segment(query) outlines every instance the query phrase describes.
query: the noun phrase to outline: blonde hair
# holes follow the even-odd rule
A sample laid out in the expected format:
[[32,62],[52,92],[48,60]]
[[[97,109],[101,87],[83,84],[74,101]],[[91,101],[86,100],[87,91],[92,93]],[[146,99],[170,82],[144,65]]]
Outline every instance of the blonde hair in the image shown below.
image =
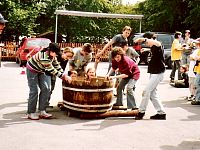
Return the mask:
[[73,54],[74,56],[74,53],[71,47],[65,47],[63,50],[63,54],[64,52],[67,53],[68,52]]
[[132,28],[130,26],[126,26],[121,30],[123,31],[127,30],[132,31]]

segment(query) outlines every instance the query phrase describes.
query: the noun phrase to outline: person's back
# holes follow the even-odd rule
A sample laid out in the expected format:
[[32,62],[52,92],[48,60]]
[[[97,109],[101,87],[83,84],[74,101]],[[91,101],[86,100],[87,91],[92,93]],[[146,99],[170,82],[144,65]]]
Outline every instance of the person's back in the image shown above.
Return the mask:
[[150,73],[155,74],[164,72],[165,70],[164,56],[163,47],[161,46],[157,46],[153,45],[151,48],[152,57],[151,58],[148,65],[148,73]]
[[86,66],[87,66],[90,61],[91,63],[92,57],[92,45],[88,43],[85,43],[82,48],[75,48],[73,49],[74,55],[74,59],[69,61],[70,70],[75,70],[79,73],[77,74],[82,76],[84,75],[86,71],[85,72]]
[[125,55],[132,59],[132,60],[138,64],[139,60],[139,55],[136,51],[136,50],[131,47],[128,46],[128,42],[126,41],[122,43],[121,44],[120,48],[121,47],[125,53]]
[[132,60],[138,64],[139,62],[139,56],[140,56],[136,51],[136,50],[130,47],[129,46],[126,52],[126,56],[130,57]]

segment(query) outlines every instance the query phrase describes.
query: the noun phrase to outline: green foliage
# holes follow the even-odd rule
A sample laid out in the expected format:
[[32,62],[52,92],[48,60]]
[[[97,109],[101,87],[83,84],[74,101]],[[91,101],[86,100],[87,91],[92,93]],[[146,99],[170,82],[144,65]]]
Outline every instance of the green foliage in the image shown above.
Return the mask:
[[[17,35],[25,35],[38,34],[46,32],[55,30],[55,15],[54,13],[56,9],[62,9],[80,11],[92,12],[115,13],[123,13],[134,14],[132,6],[124,6],[120,5],[120,0],[66,0],[12,0],[6,0],[0,3],[1,12],[7,11],[6,17],[9,21],[6,28],[7,32],[6,33]],[[58,34],[62,35],[63,34],[67,36],[67,41],[76,41],[82,39],[91,40],[96,42],[100,42],[100,38],[106,36],[112,38],[116,33],[121,33],[121,29],[126,25],[130,25],[134,26],[136,23],[135,21],[127,19],[117,19],[95,18],[80,17],[64,16],[59,16],[58,23]],[[89,37],[91,38],[84,38]]]
[[[198,21],[200,18],[200,14],[197,12],[200,8],[199,0],[177,0],[173,1],[161,0],[147,0],[138,4],[125,6],[120,4],[121,0],[52,0],[4,0],[0,2],[0,11],[9,21],[6,28],[6,35],[14,35],[16,36],[23,35],[40,34],[46,32],[55,30],[55,17],[56,17],[54,13],[56,9],[60,9],[80,11],[95,12],[111,13],[134,14],[143,14],[144,18],[142,22],[142,31],[152,31],[173,32],[177,30],[182,31],[189,29],[196,33],[200,34],[199,26]],[[111,38],[116,34],[121,33],[121,29],[126,25],[132,26],[134,32],[139,32],[139,22],[134,20],[128,19],[118,19],[96,18],[79,17],[65,16],[59,16],[58,23],[58,34],[62,35],[62,34],[66,35],[68,41],[76,41],[89,42],[91,41],[100,42],[100,38],[106,37]]]
[[200,35],[199,28],[200,30],[199,24],[197,20],[200,19],[200,13],[199,15],[198,11],[200,8],[200,4],[199,0],[167,0],[147,0],[143,2],[138,4],[138,8],[136,8],[136,12],[142,14],[144,14],[144,20],[142,24],[143,28],[142,27],[143,31],[154,31],[171,32],[180,31],[184,32],[185,29],[190,29],[193,33],[197,33],[197,34],[193,36],[196,37]]
[[189,5],[188,6],[188,7],[190,11],[190,13],[186,18],[184,22],[189,29],[191,29],[195,33],[197,34],[193,36],[198,37],[200,37],[200,28],[199,24],[200,16],[199,12],[200,8],[200,4],[199,0],[187,0]]

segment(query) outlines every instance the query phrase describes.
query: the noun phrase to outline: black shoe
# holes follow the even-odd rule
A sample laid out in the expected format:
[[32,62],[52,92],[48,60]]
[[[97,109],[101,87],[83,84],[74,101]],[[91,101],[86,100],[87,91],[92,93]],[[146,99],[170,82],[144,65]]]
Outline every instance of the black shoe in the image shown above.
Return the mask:
[[138,110],[140,108],[134,107],[136,108],[132,108],[131,110]]
[[116,103],[114,103],[113,106],[124,106],[122,104],[120,105]]
[[193,100],[191,103],[193,105],[200,105],[200,101]]
[[174,83],[174,79],[172,79],[171,78],[170,83]]
[[48,109],[53,109],[53,106],[49,106],[51,105],[45,107]]
[[161,120],[166,120],[166,114],[157,114],[155,115],[150,117],[150,119]]
[[142,113],[140,112],[136,115],[135,119],[138,120],[144,119],[143,118],[145,114],[146,113]]

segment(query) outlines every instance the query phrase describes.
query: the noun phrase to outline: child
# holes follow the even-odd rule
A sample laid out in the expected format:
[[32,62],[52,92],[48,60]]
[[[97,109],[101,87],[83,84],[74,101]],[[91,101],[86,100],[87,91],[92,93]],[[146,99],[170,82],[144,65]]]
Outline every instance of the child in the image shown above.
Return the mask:
[[69,71],[68,75],[70,76],[72,80],[75,80],[77,77],[77,71],[73,70],[71,71]]
[[96,77],[96,73],[95,68],[90,67],[90,68],[87,69],[86,76],[86,80],[89,81],[93,78]]
[[112,57],[112,67],[106,77],[109,77],[111,73],[117,69],[119,69],[120,75],[118,75],[110,77],[111,78],[121,78],[121,79],[117,88],[117,100],[115,104],[114,103],[114,107],[119,108],[124,105],[123,104],[122,102],[123,96],[122,91],[127,84],[127,108],[132,110],[137,109],[135,100],[134,95],[133,88],[138,80],[140,75],[140,71],[137,65],[132,59],[127,56],[124,56],[124,52],[122,48],[120,47],[114,47],[111,53]]
[[92,45],[88,43],[86,43],[80,48],[75,48],[73,49],[74,53],[74,59],[69,61],[69,69],[72,70],[76,70],[78,74],[78,76],[84,76],[86,71],[86,68],[89,62],[91,62],[92,58]]
[[64,50],[62,52],[60,63],[61,66],[64,71],[69,60],[73,58],[74,54],[74,53],[71,47],[68,47],[64,48]]
[[188,71],[188,67],[185,65],[181,65],[180,68],[181,75],[181,79],[177,80],[174,81],[174,83],[170,83],[170,85],[171,85],[178,88],[188,88],[189,86],[189,79],[187,71]]

